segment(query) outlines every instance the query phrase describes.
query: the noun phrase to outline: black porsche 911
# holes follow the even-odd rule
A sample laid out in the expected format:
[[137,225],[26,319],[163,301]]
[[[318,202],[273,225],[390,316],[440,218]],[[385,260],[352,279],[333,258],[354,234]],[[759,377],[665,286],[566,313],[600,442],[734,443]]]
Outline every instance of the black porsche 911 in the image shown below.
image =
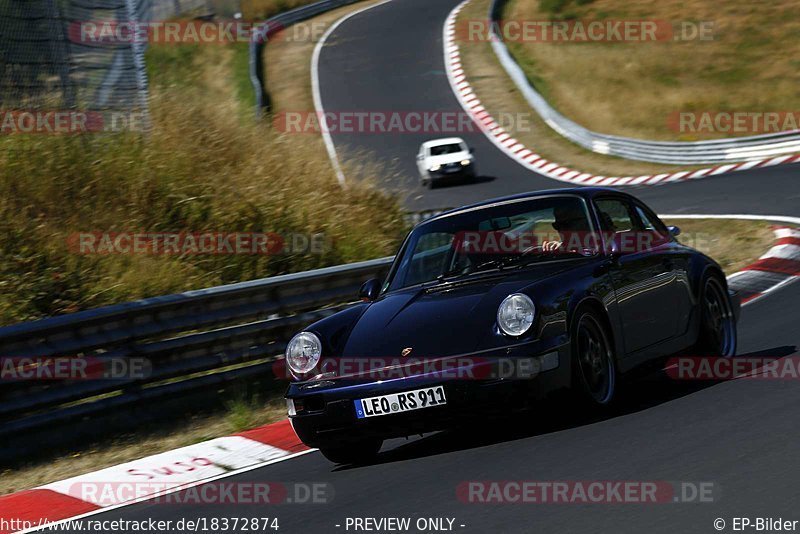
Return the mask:
[[285,359],[293,379],[286,395],[290,419],[300,439],[336,463],[366,462],[378,452],[385,438],[406,436],[447,427],[461,416],[528,405],[553,392],[566,392],[597,408],[612,402],[621,374],[676,353],[734,356],[740,299],[728,289],[723,271],[713,259],[676,241],[680,229],[666,226],[650,209],[631,195],[605,188],[579,188],[532,193],[492,200],[442,213],[417,225],[405,239],[384,281],[369,280],[361,287],[362,302],[308,326],[289,342]]

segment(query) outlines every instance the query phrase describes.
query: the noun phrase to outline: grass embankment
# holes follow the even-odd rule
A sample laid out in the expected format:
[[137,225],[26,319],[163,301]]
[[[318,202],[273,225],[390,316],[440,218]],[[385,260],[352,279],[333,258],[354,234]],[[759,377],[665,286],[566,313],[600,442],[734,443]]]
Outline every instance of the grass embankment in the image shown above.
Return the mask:
[[[648,139],[689,140],[747,135],[747,132],[679,133],[668,127],[668,118],[677,111],[796,111],[800,105],[798,90],[800,43],[796,38],[800,24],[796,16],[797,3],[791,0],[753,3],[747,0],[731,0],[721,3],[698,0],[669,0],[658,2],[647,0],[512,0],[503,13],[507,20],[659,21],[659,27],[674,28],[678,37],[655,42],[515,42],[510,48],[529,78],[554,106],[571,119],[588,128],[605,133]],[[693,35],[694,29],[706,24],[708,40]]]
[[[307,136],[281,136],[249,120],[252,109],[244,97],[247,86],[233,67],[240,57],[234,47],[189,45],[178,47],[151,47],[147,57],[151,72],[153,133],[147,138],[136,135],[10,136],[0,137],[0,323],[6,324],[146,297],[389,255],[406,229],[398,203],[364,181],[353,179],[345,190],[339,186],[325,153]],[[331,246],[322,254],[152,256],[148,255],[76,255],[66,244],[70,233],[94,231],[114,232],[275,232],[279,234],[324,234]],[[359,165],[362,176],[371,172]]]
[[663,220],[666,224],[678,226],[682,232],[678,239],[682,243],[696,248],[716,260],[728,276],[752,263],[770,248],[775,240],[772,223],[761,221],[738,220],[732,219],[686,219],[676,218]]

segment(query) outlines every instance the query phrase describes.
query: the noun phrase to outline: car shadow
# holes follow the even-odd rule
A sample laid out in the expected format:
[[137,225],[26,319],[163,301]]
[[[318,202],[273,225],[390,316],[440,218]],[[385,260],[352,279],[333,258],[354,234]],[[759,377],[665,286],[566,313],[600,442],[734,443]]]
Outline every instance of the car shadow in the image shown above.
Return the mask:
[[[338,466],[333,471],[356,469],[370,465],[390,463],[443,454],[539,436],[603,421],[645,410],[680,398],[717,385],[725,380],[696,380],[680,381],[668,377],[662,369],[637,375],[635,380],[624,383],[619,399],[608,409],[593,412],[576,408],[564,408],[563,401],[549,400],[537,403],[536,417],[526,417],[527,413],[471,419],[455,428],[426,435],[421,438],[380,453],[370,464]],[[798,352],[796,346],[780,346],[774,348],[738,355],[739,358],[782,358]],[[480,424],[481,432],[474,432],[476,422]]]
[[470,177],[454,178],[443,181],[437,183],[434,190],[439,189],[444,189],[450,187],[475,185],[495,181],[497,177],[485,175],[476,175],[478,176]]

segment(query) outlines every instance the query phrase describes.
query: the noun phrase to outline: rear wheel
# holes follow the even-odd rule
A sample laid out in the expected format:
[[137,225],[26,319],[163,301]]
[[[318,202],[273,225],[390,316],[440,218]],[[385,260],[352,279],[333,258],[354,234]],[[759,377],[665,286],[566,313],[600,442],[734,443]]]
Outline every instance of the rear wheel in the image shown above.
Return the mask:
[[728,357],[734,356],[736,352],[737,338],[736,322],[733,311],[723,285],[716,276],[708,276],[705,280],[699,304],[700,316],[700,330],[696,347],[699,352],[704,355]]
[[382,445],[382,440],[378,439],[365,439],[356,442],[344,443],[340,445],[319,447],[319,450],[327,459],[334,463],[341,464],[356,464],[356,465],[368,463],[374,460]]
[[587,310],[579,313],[574,325],[572,339],[572,380],[573,388],[579,397],[591,405],[599,407],[609,405],[614,397],[616,391],[617,373],[611,344],[602,320],[597,317],[595,313]]

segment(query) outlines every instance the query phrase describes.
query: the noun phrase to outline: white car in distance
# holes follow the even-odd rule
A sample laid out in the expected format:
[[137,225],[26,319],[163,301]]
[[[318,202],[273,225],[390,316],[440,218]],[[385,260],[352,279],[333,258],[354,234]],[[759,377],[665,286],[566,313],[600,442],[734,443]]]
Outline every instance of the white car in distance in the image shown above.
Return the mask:
[[474,150],[469,148],[462,138],[452,137],[427,141],[422,144],[416,157],[420,178],[420,182],[423,187],[432,188],[439,182],[452,178],[474,178],[476,175],[475,171]]

